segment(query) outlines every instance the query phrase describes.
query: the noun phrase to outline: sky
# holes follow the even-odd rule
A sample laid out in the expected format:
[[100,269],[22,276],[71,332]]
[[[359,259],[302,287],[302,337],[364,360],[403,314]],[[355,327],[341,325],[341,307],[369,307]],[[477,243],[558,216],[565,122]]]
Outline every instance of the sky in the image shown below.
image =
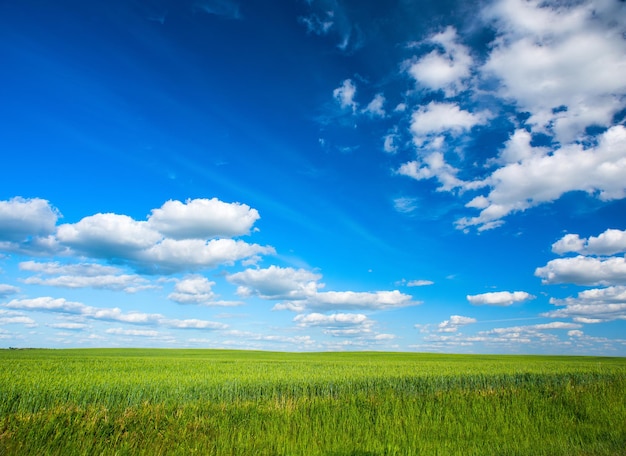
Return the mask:
[[250,349],[303,352],[352,350],[626,356],[626,2],[618,0],[491,0],[467,2],[454,0],[276,0],[271,3],[247,0],[1,0],[0,13],[0,347],[149,347]]

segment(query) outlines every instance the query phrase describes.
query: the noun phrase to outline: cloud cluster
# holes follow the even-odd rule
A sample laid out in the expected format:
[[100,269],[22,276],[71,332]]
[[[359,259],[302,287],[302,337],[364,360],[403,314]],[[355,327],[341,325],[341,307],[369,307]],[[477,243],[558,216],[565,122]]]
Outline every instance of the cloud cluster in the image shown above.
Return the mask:
[[244,260],[253,261],[260,255],[273,254],[273,247],[249,243],[232,237],[249,234],[259,215],[257,211],[244,204],[223,202],[216,199],[197,199],[184,202],[168,201],[161,208],[153,209],[146,221],[138,221],[126,215],[110,213],[100,213],[86,217],[75,223],[69,223],[55,226],[60,213],[45,200],[15,198],[0,202],[0,250],[29,253],[36,249],[40,255],[44,252],[88,257],[124,263],[143,273],[155,273],[166,274],[211,268]]
[[275,305],[274,310],[290,310],[298,312],[304,312],[308,310],[326,311],[331,310],[352,310],[356,309],[373,310],[381,310],[416,305],[420,303],[412,300],[412,296],[402,293],[397,290],[389,291],[362,292],[346,291],[320,291],[325,285],[319,282],[321,275],[304,269],[283,268],[273,265],[267,268],[250,269],[227,276],[227,280],[239,285],[238,293],[243,296],[256,296],[268,300],[278,300],[282,302]]
[[509,291],[502,291],[500,292],[491,292],[475,295],[467,295],[467,299],[471,304],[476,305],[508,306],[513,304],[533,299],[536,297],[524,291],[507,292]]
[[[600,1],[562,2],[542,2],[538,0],[498,0],[487,5],[478,13],[484,27],[495,33],[484,56],[472,55],[456,28],[449,26],[408,47],[415,54],[401,65],[402,73],[409,76],[419,90],[412,93],[415,105],[410,113],[408,132],[396,129],[393,136],[385,135],[386,151],[396,153],[398,132],[411,136],[416,157],[396,167],[397,174],[420,180],[434,179],[440,184],[438,190],[453,192],[464,198],[470,195],[465,208],[479,211],[478,215],[459,218],[456,222],[457,229],[493,229],[503,224],[506,217],[558,199],[567,192],[580,191],[603,201],[626,198],[626,130],[620,117],[626,107],[626,80],[621,75],[626,73],[626,7],[623,2]],[[481,163],[465,160],[464,149],[478,128],[488,127],[493,120],[511,124],[510,138]],[[508,117],[511,110],[519,114],[514,118]],[[398,210],[406,212],[404,205],[396,205]]]
[[75,316],[85,319],[141,325],[158,326],[173,329],[197,329],[214,330],[225,329],[229,326],[222,323],[195,319],[172,319],[159,314],[152,314],[134,311],[126,312],[117,307],[113,308],[108,308],[89,306],[79,302],[69,301],[63,298],[39,297],[30,299],[14,299],[4,305],[9,309],[47,312],[52,312]]
[[560,308],[543,314],[552,318],[571,318],[575,321],[585,323],[596,323],[614,320],[626,320],[626,259],[623,255],[626,250],[626,231],[609,229],[596,236],[582,238],[577,234],[567,234],[553,244],[552,251],[561,255],[569,253],[581,253],[585,254],[551,260],[544,266],[536,269],[535,274],[546,284],[559,284],[570,283],[583,286],[601,286],[605,288],[592,288],[579,292],[576,296],[563,299],[551,298],[550,303]]

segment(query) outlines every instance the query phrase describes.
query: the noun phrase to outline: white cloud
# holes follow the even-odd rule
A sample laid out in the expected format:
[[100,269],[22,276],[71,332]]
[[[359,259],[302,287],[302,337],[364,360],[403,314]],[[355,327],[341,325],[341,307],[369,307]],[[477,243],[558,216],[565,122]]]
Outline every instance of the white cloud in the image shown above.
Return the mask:
[[578,322],[585,323],[597,323],[614,320],[626,320],[626,286],[613,286],[608,288],[586,290],[578,293],[577,297],[570,297],[563,299],[551,299],[550,303],[563,308],[541,314],[543,316],[554,318],[571,318]]
[[552,249],[553,253],[562,254],[572,252],[590,255],[612,255],[618,253],[626,252],[626,231],[615,229],[608,229],[596,237],[591,236],[587,239],[582,239],[576,234],[568,234],[553,244]]
[[397,290],[391,291],[362,292],[346,291],[336,292],[338,291],[320,292],[307,298],[306,303],[306,308],[319,310],[348,309],[383,310],[404,307],[419,304],[418,302],[412,301],[412,296],[401,293]]
[[10,295],[18,293],[20,290],[19,288],[8,284],[0,284],[0,299],[10,296]]
[[177,329],[226,329],[228,325],[211,321],[195,319],[170,319],[160,314],[153,314],[134,311],[125,312],[118,308],[105,308],[89,306],[79,302],[68,301],[63,298],[41,297],[30,299],[15,299],[4,305],[8,308],[29,311],[54,312],[75,315],[94,320],[112,321],[137,325],[145,325],[162,326]]
[[427,106],[422,106],[412,114],[410,129],[414,137],[414,141],[418,146],[422,145],[426,137],[447,133],[456,136],[471,129],[476,126],[485,124],[493,115],[487,111],[483,111],[475,113],[460,109],[459,104],[448,102],[438,102],[432,101]]
[[67,330],[79,331],[87,328],[87,324],[82,323],[63,322],[65,323],[57,323],[46,325],[52,328]]
[[459,170],[446,163],[444,156],[441,152],[433,152],[428,155],[421,161],[411,161],[404,164],[397,170],[397,173],[403,175],[410,177],[416,180],[423,180],[432,178],[436,178],[441,185],[438,189],[440,191],[449,191],[464,186],[465,183],[456,177]]
[[36,322],[32,318],[21,315],[7,315],[0,312],[0,326],[11,324],[19,324],[24,325],[28,327],[33,327],[37,326]]
[[227,276],[227,280],[240,286],[238,293],[243,296],[256,295],[264,299],[276,300],[281,299],[287,299],[291,300],[304,299],[316,293],[319,287],[320,289],[324,285],[317,282],[323,277],[319,274],[302,269],[282,268],[273,265],[265,269],[250,269]]
[[356,92],[356,87],[350,79],[347,79],[343,81],[341,86],[333,90],[333,96],[340,104],[341,108],[350,108],[354,113],[356,110],[358,105],[354,99]]
[[66,224],[58,226],[57,237],[59,241],[79,251],[95,257],[112,257],[123,258],[136,255],[136,252],[149,248],[161,240],[162,236],[145,222],[135,221],[129,216],[110,213],[104,214],[101,213],[86,217],[75,224]]
[[244,204],[238,203],[226,203],[215,198],[188,200],[184,203],[173,200],[167,201],[160,209],[154,209],[148,219],[148,225],[155,230],[172,239],[208,239],[218,237],[231,237],[249,234],[251,228],[260,217],[258,211]]
[[[462,228],[479,225],[487,226],[491,223],[498,222],[511,213],[525,210],[543,203],[555,201],[567,192],[579,190],[595,196],[601,200],[607,201],[626,197],[626,128],[620,125],[610,128],[598,138],[598,145],[587,148],[580,144],[567,145],[550,153],[544,148],[533,148],[531,155],[518,162],[508,164],[494,171],[487,179],[475,184],[475,187],[490,186],[490,193],[486,196],[480,195],[468,203],[467,207],[482,209],[479,216],[471,218],[463,218],[457,221],[457,227]],[[530,142],[530,137],[525,134],[525,140]]]
[[445,320],[438,325],[438,332],[457,332],[460,326],[476,323],[477,321],[475,318],[456,315],[452,315],[449,320]]
[[107,335],[108,334],[126,336],[154,337],[159,335],[158,331],[152,330],[122,329],[124,328],[111,328],[106,330]]
[[434,35],[427,39],[425,43],[431,43],[439,48],[420,58],[411,62],[404,62],[408,72],[420,86],[433,90],[443,90],[446,96],[453,96],[466,88],[464,81],[471,76],[472,59],[469,53],[469,49],[458,42],[458,37],[456,31],[453,27],[448,27],[442,32]]
[[20,242],[31,236],[40,237],[52,234],[54,231],[57,219],[61,216],[60,212],[47,201],[39,198],[27,199],[19,197],[15,197],[7,201],[0,201],[0,241],[16,242]]
[[298,315],[293,319],[301,326],[313,326],[336,327],[340,327],[362,325],[370,321],[365,314],[361,314],[339,313],[328,315],[317,313],[311,313],[304,315]]
[[546,266],[537,268],[535,272],[536,276],[542,278],[542,283],[546,284],[573,283],[579,285],[607,285],[626,284],[626,258],[622,257],[613,257],[604,259],[591,257],[578,256],[571,258],[559,258],[548,262]]
[[179,329],[218,330],[227,329],[228,325],[222,323],[196,319],[164,319],[161,323],[166,326],[175,329]]
[[398,151],[398,147],[397,142],[399,138],[398,133],[398,129],[399,128],[395,127],[389,131],[383,138],[383,149],[386,153],[390,154],[394,154]]
[[[123,274],[120,269],[113,267],[87,263],[73,264],[61,264],[57,262],[44,262],[26,261],[19,264],[19,269],[40,273],[40,275],[29,277],[21,281],[27,284],[31,284],[72,288],[80,288],[89,287],[99,289],[121,290],[131,293],[154,287],[149,281],[137,275]],[[56,275],[56,277],[41,277],[41,274]]]
[[520,291],[511,292],[505,291],[500,292],[491,292],[475,295],[467,295],[466,297],[469,302],[474,305],[484,305],[505,306],[509,306],[515,303],[521,302],[535,298],[536,297],[526,292]]
[[484,11],[487,23],[495,23],[498,34],[483,70],[485,76],[494,76],[501,81],[499,95],[514,102],[519,110],[532,113],[527,122],[537,131],[553,132],[559,142],[567,143],[581,136],[588,125],[610,126],[614,114],[625,107],[626,80],[621,75],[626,74],[626,42],[623,38],[624,26],[624,6],[616,2],[600,1],[565,4],[518,0],[502,0],[494,3]]
[[408,288],[409,287],[417,287],[433,285],[434,283],[433,281],[429,280],[412,280],[407,283]]
[[410,214],[418,209],[418,199],[414,198],[406,197],[401,197],[393,200],[393,204],[396,211],[405,214]]
[[381,94],[376,94],[372,100],[363,111],[365,113],[373,117],[385,117],[386,113],[384,109],[385,97]]
[[[111,214],[98,214],[86,217],[75,224],[66,224],[58,227],[57,236],[59,241],[80,253],[91,257],[122,260],[142,272],[166,274],[188,270],[195,270],[215,267],[221,264],[232,264],[236,261],[258,259],[258,255],[276,253],[271,246],[262,246],[228,238],[214,238],[217,234],[231,235],[247,233],[258,218],[258,212],[241,203],[228,204],[213,200],[188,200],[186,204],[171,200],[158,209],[154,209],[148,221],[137,221],[125,215]],[[197,238],[202,235],[207,239]]]
[[212,290],[212,286],[215,285],[215,282],[210,281],[205,277],[197,275],[192,275],[186,277],[183,279],[176,282],[174,292],[168,295],[168,299],[183,304],[197,304],[212,302],[216,297],[215,293]]
[[377,335],[374,334],[372,329],[375,322],[362,314],[339,313],[328,315],[317,313],[296,316],[294,320],[300,327],[322,327],[325,334],[335,337],[356,337],[361,338],[365,337],[377,340],[388,340],[388,338],[376,339]]

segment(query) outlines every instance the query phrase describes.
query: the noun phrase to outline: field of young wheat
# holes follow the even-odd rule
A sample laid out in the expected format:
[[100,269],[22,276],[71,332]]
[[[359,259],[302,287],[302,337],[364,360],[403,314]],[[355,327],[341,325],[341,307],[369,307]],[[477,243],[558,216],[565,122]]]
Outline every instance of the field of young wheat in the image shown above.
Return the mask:
[[93,349],[89,350],[0,350],[0,455],[76,455],[80,454],[129,455],[201,454],[206,455],[626,455],[626,358],[447,355],[395,353],[283,353],[207,350]]

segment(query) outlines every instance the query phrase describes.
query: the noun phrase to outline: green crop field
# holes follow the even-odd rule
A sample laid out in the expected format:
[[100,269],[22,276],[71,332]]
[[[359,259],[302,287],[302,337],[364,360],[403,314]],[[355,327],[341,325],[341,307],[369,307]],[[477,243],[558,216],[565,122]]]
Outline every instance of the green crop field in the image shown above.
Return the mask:
[[626,454],[626,358],[450,355],[395,353],[287,353],[205,350],[111,349],[75,350],[0,350],[0,455],[127,455],[195,454],[202,455],[612,455]]

